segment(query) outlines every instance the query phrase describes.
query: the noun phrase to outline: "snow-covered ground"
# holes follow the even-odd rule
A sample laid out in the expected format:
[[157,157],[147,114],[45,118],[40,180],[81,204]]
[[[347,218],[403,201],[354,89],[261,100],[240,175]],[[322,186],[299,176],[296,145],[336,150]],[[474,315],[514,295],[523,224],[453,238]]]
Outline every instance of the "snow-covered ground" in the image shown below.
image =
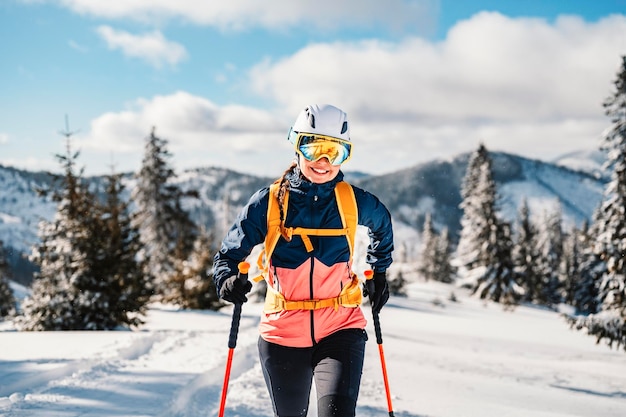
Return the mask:
[[[520,307],[513,312],[506,312],[498,305],[484,303],[447,284],[411,283],[408,298],[392,298],[381,314],[385,355],[395,415],[399,417],[626,417],[626,353],[597,344],[593,338],[569,328],[557,313],[538,308]],[[226,360],[230,312],[188,312],[155,307],[149,311],[147,325],[137,331],[79,332],[16,332],[10,323],[0,323],[0,417],[143,416],[217,416]],[[272,412],[257,359],[256,345],[259,304],[245,304],[228,392],[226,416],[269,417]],[[379,355],[372,328],[370,336],[357,413],[361,417],[388,415]],[[309,415],[317,415],[312,401]],[[449,301],[452,290],[459,301]]]

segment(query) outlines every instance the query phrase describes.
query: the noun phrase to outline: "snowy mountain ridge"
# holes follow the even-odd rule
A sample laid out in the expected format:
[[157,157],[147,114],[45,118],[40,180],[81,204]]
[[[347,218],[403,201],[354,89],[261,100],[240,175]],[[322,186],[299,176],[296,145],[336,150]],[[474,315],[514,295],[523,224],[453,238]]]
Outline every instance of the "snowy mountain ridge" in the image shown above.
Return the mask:
[[[597,175],[597,171],[588,172],[580,169],[580,159],[575,170],[563,165],[536,160],[505,153],[491,152],[493,176],[498,188],[498,206],[503,219],[514,223],[521,203],[526,199],[531,210],[532,216],[540,219],[543,214],[560,206],[563,214],[564,227],[569,228],[590,219],[602,196],[606,175]],[[466,153],[449,160],[433,161],[387,175],[366,178],[355,183],[375,193],[387,204],[395,220],[409,225],[420,231],[427,211],[431,213],[436,228],[448,227],[453,238],[459,231],[462,212],[459,206],[462,200],[460,190],[470,154]],[[596,169],[597,164],[588,164]]]
[[[397,245],[409,250],[410,256],[417,256],[419,248],[419,235],[426,213],[431,212],[435,228],[448,227],[454,240],[459,228],[462,212],[459,207],[461,200],[460,189],[469,156],[467,152],[448,160],[435,160],[388,174],[376,176],[346,173],[346,178],[355,185],[373,192],[387,205],[393,217]],[[539,216],[559,205],[563,213],[564,227],[569,228],[591,218],[594,209],[599,204],[606,179],[597,172],[597,158],[585,164],[585,156],[578,156],[574,170],[559,163],[544,162],[504,153],[492,152],[494,178],[498,186],[500,212],[506,220],[513,222],[522,201],[526,199],[533,214]],[[9,261],[16,275],[16,281],[25,283],[32,267],[22,258],[38,240],[37,231],[39,220],[52,220],[56,209],[55,203],[38,195],[35,189],[50,186],[52,178],[48,173],[27,171],[0,166],[0,238],[9,250]],[[216,236],[223,235],[241,208],[256,190],[271,183],[276,178],[263,178],[223,168],[208,167],[187,170],[179,174],[176,180],[183,190],[195,189],[201,197],[185,201],[185,207],[198,224],[215,231]],[[126,193],[133,189],[134,181],[131,175],[125,175]],[[94,188],[101,183],[102,177],[89,177]],[[590,173],[579,167],[591,167]],[[589,158],[598,156],[589,154]]]

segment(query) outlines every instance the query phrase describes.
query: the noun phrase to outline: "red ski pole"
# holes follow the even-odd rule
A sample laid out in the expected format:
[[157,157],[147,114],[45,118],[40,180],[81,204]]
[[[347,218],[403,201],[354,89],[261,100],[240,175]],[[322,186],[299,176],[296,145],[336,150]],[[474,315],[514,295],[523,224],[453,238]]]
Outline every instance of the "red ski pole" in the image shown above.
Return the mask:
[[[380,324],[379,316],[378,312],[372,310],[373,320],[377,344],[378,345],[383,377],[385,387],[388,410],[389,417],[394,417],[393,409],[390,390],[384,354],[382,335]],[[364,272],[366,279],[367,290],[370,295],[374,294],[373,270],[368,270]]]
[[[229,348],[223,384],[219,412],[218,417],[224,417],[225,406],[233,357],[234,350],[236,346],[240,320],[242,307],[242,303],[235,303],[234,308],[231,325],[228,343]],[[239,270],[238,279],[243,281],[247,281],[250,264],[246,262],[241,262],[237,265]]]

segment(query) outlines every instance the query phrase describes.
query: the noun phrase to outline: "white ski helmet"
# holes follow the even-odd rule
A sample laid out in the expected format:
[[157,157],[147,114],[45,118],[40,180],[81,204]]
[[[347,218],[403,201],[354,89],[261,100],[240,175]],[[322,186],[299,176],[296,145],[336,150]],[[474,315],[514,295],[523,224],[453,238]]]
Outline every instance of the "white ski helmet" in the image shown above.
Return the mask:
[[349,126],[346,113],[337,107],[327,104],[313,104],[307,106],[298,116],[291,129],[288,139],[294,146],[296,136],[291,132],[304,133],[309,133],[323,135],[349,141],[350,139],[349,130]]

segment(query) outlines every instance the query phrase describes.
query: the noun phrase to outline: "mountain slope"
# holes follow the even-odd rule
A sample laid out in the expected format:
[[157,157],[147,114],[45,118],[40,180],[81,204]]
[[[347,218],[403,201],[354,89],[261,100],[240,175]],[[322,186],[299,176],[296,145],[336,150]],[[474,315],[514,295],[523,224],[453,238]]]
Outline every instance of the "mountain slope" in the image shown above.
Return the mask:
[[[563,211],[564,227],[571,227],[591,218],[593,211],[600,202],[604,185],[604,180],[584,171],[576,171],[566,167],[505,153],[491,152],[494,179],[498,187],[499,206],[502,216],[509,221],[514,221],[522,201],[526,198],[533,214],[539,216],[559,205]],[[406,223],[420,230],[427,212],[431,212],[435,225],[440,228],[444,226],[448,227],[453,237],[458,233],[462,211],[459,207],[461,200],[460,189],[470,155],[466,153],[449,160],[433,161],[400,171],[385,175],[357,180],[355,184],[372,191],[386,203],[396,220]]]
[[[435,226],[440,229],[447,226],[454,240],[459,230],[462,213],[459,207],[461,200],[460,189],[470,154],[461,154],[450,160],[437,160],[385,175],[373,176],[346,173],[346,177],[356,185],[374,193],[387,205],[393,217],[396,234],[396,245],[419,249],[419,235],[426,213],[431,212]],[[541,216],[545,210],[553,210],[557,203],[562,208],[565,227],[569,228],[591,218],[593,211],[600,202],[605,179],[601,176],[553,164],[504,153],[491,153],[495,180],[498,186],[500,212],[505,219],[514,221],[521,203],[526,198],[534,216]],[[33,267],[20,256],[29,252],[32,245],[37,242],[37,226],[40,220],[54,218],[55,204],[37,195],[35,188],[51,185],[51,177],[45,173],[24,171],[0,166],[0,238],[10,250],[9,261],[14,269],[17,282],[28,283]],[[201,197],[185,201],[184,206],[198,223],[222,237],[238,212],[256,190],[271,183],[276,178],[262,178],[222,168],[198,168],[180,173],[176,181],[183,190],[196,189]],[[133,176],[126,175],[127,196],[134,185]],[[101,183],[102,177],[87,178],[95,188]]]

